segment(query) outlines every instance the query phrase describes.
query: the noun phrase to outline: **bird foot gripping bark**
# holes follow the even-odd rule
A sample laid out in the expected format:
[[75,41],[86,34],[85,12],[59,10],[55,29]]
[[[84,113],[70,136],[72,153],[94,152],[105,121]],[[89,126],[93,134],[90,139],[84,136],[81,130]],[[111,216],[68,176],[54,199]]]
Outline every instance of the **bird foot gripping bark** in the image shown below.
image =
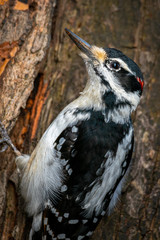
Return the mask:
[[21,154],[19,150],[15,147],[10,138],[4,126],[0,120],[0,133],[1,137],[0,142],[0,152],[2,152],[7,151],[5,150],[9,147],[7,146],[10,146],[16,155],[16,156],[20,156]]

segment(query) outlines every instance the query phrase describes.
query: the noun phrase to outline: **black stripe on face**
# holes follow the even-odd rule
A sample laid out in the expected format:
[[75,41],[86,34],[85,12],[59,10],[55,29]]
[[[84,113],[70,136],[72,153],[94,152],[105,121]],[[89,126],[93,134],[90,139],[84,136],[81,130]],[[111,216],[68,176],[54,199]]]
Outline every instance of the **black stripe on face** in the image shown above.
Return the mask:
[[111,90],[110,84],[106,81],[103,75],[99,73],[97,69],[95,67],[93,68],[95,72],[95,74],[99,77],[100,77],[101,80],[104,85],[110,90]]
[[[130,73],[123,68],[122,68],[118,71],[117,72],[113,70],[113,71],[106,67],[106,64],[104,64],[108,71],[111,71],[113,75],[117,78],[121,85],[124,89],[127,92],[131,92],[133,93],[137,91],[138,91],[140,96],[142,93],[141,85],[140,84],[137,80],[135,76]],[[111,90],[111,86],[110,85],[102,74],[101,75],[95,67],[94,66],[94,70],[97,76],[99,76],[103,84],[110,90]]]
[[137,81],[136,77],[127,71],[123,68],[120,68],[122,69],[117,72],[113,72],[113,73],[120,83],[122,87],[123,87],[126,92],[130,92],[134,93],[134,92],[138,91],[141,96],[142,92],[142,91],[140,83]]

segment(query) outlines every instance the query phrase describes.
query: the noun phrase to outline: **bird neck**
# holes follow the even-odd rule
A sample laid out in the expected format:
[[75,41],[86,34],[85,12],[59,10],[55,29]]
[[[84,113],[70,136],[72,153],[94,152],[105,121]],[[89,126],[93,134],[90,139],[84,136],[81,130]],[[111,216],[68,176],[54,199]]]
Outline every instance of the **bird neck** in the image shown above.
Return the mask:
[[104,107],[102,111],[105,117],[105,121],[107,122],[112,121],[116,123],[120,123],[122,124],[126,122],[130,121],[132,109],[130,104],[127,101],[123,100],[119,100],[115,94],[110,90],[109,90],[105,92],[102,97],[103,105]]
[[107,122],[112,121],[118,123],[123,123],[130,120],[132,109],[131,105],[126,100],[118,99],[118,98],[111,89],[109,89],[100,83],[99,79],[89,79],[85,88],[81,95],[77,100],[77,104],[78,108],[83,109],[91,109],[95,111],[101,111],[104,116],[105,121]]

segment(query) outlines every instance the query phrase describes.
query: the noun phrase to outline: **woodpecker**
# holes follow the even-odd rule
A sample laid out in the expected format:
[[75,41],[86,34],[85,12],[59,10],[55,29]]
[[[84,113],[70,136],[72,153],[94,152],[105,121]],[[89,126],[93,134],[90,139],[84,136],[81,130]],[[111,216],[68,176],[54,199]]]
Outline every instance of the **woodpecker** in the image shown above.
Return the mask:
[[85,88],[78,98],[65,107],[51,124],[45,132],[36,147],[31,156],[22,154],[14,147],[5,130],[1,124],[1,132],[2,138],[1,143],[5,142],[12,147],[17,156],[16,160],[17,166],[21,173],[21,182],[20,184],[21,192],[26,204],[26,210],[33,219],[29,240],[55,240],[59,239],[74,240],[89,239],[98,224],[103,216],[111,212],[116,203],[130,165],[133,148],[134,138],[133,128],[131,118],[131,113],[136,109],[141,97],[144,82],[142,73],[136,63],[120,51],[113,48],[103,48],[91,45],[69,30],[65,29],[66,32],[81,51],[81,55],[85,63],[89,78]]

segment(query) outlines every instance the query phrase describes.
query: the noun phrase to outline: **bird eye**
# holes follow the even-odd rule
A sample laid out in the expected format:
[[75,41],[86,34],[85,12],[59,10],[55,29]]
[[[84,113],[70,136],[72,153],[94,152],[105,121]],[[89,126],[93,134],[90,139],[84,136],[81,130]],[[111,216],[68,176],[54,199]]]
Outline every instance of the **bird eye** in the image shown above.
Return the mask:
[[120,66],[119,62],[115,61],[114,61],[110,63],[110,67],[113,69],[117,70],[121,67]]
[[112,70],[119,71],[120,69],[120,63],[117,61],[108,61],[107,63],[107,67]]

